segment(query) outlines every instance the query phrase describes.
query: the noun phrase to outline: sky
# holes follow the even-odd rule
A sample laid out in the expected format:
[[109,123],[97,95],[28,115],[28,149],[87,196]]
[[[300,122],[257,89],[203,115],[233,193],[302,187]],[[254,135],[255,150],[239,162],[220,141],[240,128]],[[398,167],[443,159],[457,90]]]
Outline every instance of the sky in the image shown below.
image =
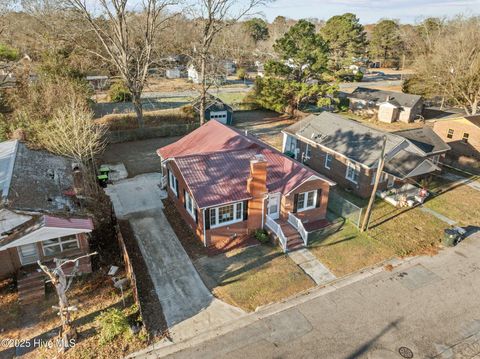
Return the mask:
[[360,19],[361,23],[365,24],[374,23],[383,18],[397,19],[404,23],[414,23],[426,17],[451,17],[460,14],[469,15],[476,14],[480,14],[480,0],[277,0],[260,9],[263,15],[270,21],[279,15],[294,19],[309,18],[316,18],[326,20],[332,16],[342,14],[348,12],[354,12]]

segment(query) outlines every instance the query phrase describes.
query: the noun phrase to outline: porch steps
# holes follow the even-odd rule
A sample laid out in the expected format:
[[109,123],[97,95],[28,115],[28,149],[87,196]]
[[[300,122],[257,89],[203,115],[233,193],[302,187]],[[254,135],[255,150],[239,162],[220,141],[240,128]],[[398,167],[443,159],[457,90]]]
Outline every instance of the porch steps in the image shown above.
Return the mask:
[[45,278],[42,272],[33,272],[23,275],[19,276],[17,279],[17,286],[19,297],[19,301],[22,303],[27,303],[33,301],[39,300],[45,297]]
[[281,221],[279,223],[287,239],[287,251],[293,251],[302,248],[304,248],[304,242],[299,233],[291,224],[286,221]]

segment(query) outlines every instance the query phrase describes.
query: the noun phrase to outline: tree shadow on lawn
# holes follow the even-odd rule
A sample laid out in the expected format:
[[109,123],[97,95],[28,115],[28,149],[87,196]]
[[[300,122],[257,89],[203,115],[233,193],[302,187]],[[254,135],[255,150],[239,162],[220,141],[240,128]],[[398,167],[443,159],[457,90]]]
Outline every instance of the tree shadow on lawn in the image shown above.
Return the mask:
[[[238,280],[239,279],[232,279],[252,270],[259,268],[264,265],[281,256],[285,256],[285,254],[278,250],[275,250],[273,247],[266,247],[266,244],[261,246],[251,247],[241,251],[233,256],[227,257],[227,254],[220,254],[214,257],[209,257],[206,263],[201,264],[206,273],[210,276],[217,285],[222,286],[229,284]],[[266,248],[268,248],[269,253],[265,253]]]

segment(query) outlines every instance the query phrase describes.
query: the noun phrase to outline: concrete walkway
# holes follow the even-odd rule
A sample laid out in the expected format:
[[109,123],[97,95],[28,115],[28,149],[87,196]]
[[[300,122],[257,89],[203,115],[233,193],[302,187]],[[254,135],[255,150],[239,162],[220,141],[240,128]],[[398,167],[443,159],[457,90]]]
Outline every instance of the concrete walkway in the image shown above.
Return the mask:
[[413,351],[413,358],[437,358],[442,359],[465,358],[478,358],[480,351],[480,307],[477,300],[480,294],[480,232],[456,247],[443,250],[436,256],[418,257],[395,263],[392,271],[377,267],[369,273],[364,271],[353,276],[338,280],[327,286],[315,289],[305,295],[264,308],[220,329],[215,329],[186,342],[166,347],[146,350],[130,356],[145,359],[154,359],[162,357],[177,358],[263,358],[398,359],[400,348],[405,347]]
[[106,189],[112,200],[117,216],[129,220],[151,277],[162,308],[173,341],[180,341],[197,335],[209,328],[224,324],[243,315],[243,311],[214,298],[201,279],[170,225],[163,212],[163,204],[161,200],[165,195],[158,185],[159,181],[159,174],[152,173],[117,182]]
[[476,180],[474,180],[457,175],[453,173],[447,172],[441,174],[441,178],[442,177],[450,181],[456,182],[456,183],[460,184],[464,184],[478,191],[480,191],[480,182]]
[[303,248],[292,252],[288,252],[288,256],[308,275],[314,280],[317,285],[323,285],[337,278],[306,248]]
[[428,213],[434,216],[444,222],[452,226],[457,224],[457,222],[425,206],[421,206],[420,209],[424,212]]

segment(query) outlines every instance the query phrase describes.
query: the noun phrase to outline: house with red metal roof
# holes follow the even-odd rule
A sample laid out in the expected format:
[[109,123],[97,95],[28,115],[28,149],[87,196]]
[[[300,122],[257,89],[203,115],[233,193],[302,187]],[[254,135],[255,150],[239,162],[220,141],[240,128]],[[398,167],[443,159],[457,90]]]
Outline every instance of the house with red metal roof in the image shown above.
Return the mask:
[[217,121],[210,121],[176,142],[156,150],[162,162],[163,185],[167,188],[168,195],[175,205],[185,221],[193,230],[196,236],[206,247],[225,248],[248,241],[256,230],[265,228],[277,238],[284,251],[295,249],[308,245],[308,234],[327,225],[326,214],[330,187],[336,183],[267,145],[251,135],[244,134]]
[[[43,276],[37,272],[39,260],[48,265],[56,258],[78,257],[89,252],[88,233],[93,230],[93,221],[83,209],[81,198],[77,195],[81,188],[78,174],[72,161],[64,157],[55,155],[45,151],[38,151],[30,149],[21,142],[15,140],[0,142],[0,278],[16,275],[21,300],[30,300],[44,293],[45,285]],[[90,257],[80,259],[79,270],[84,273],[92,272]]]

